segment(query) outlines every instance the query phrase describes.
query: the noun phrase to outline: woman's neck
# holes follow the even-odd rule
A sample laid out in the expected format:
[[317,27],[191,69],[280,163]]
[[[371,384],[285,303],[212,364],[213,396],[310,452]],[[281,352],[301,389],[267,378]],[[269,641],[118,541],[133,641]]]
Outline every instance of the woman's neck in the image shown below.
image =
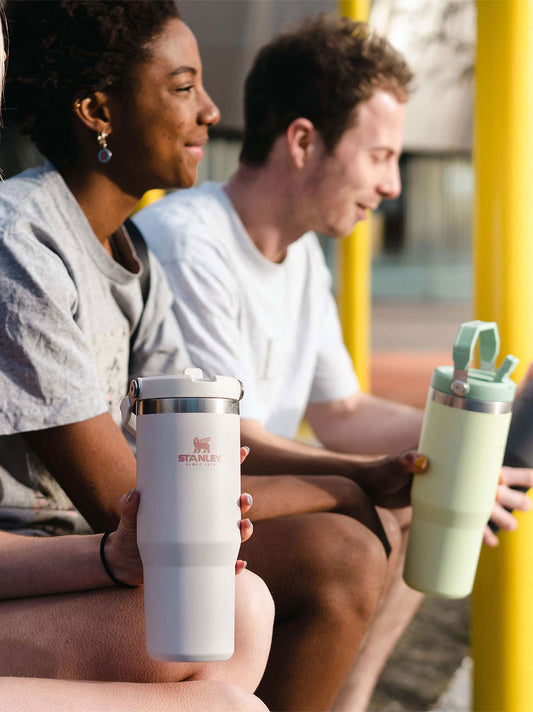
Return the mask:
[[82,171],[74,168],[61,171],[63,178],[80,206],[99,241],[110,254],[109,238],[132,212],[140,197],[127,194],[103,172],[87,170]]

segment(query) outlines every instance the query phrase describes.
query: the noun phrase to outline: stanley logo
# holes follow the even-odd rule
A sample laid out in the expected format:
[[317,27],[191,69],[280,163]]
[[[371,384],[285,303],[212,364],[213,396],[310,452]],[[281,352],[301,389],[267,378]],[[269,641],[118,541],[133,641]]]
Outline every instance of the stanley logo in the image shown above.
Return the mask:
[[202,438],[195,437],[193,440],[194,449],[194,453],[204,452],[206,453],[210,453],[210,444],[209,446],[210,437]]
[[206,437],[202,438],[194,436],[193,441],[194,452],[191,454],[178,454],[178,461],[187,463],[189,465],[194,465],[202,463],[212,465],[222,461],[222,456],[217,454],[212,454],[210,451],[210,437]]

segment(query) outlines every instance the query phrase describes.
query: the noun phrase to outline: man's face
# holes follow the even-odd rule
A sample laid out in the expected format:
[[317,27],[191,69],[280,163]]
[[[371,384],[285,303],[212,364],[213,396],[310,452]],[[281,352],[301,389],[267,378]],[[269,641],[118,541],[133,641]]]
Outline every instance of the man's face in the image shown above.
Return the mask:
[[333,152],[328,153],[322,143],[310,165],[309,194],[311,199],[308,203],[313,218],[309,228],[317,230],[333,237],[342,237],[350,233],[356,223],[365,219],[367,210],[375,210],[383,198],[395,198],[401,193],[401,186],[398,162],[401,151],[405,104],[400,102],[391,94],[378,89],[369,100],[359,105],[355,123],[344,132]]

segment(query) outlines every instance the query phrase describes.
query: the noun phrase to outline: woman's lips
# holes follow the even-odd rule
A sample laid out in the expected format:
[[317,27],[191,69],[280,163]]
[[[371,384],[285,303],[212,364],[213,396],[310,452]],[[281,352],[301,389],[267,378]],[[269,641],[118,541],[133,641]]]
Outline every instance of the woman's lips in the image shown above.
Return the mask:
[[204,151],[203,150],[203,144],[191,144],[186,146],[187,151],[198,161],[202,159]]

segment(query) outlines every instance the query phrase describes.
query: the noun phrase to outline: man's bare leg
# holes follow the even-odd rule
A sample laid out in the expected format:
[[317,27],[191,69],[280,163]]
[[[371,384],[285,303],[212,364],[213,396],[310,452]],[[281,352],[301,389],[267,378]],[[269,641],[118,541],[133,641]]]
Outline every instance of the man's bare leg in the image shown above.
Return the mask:
[[[142,590],[102,589],[97,591],[0,602],[2,633],[0,639],[0,675],[9,676],[94,681],[116,681],[138,683],[173,683],[181,681],[214,681],[238,685],[251,693],[257,686],[265,668],[271,639],[273,612],[272,600],[263,581],[249,572],[245,572],[236,578],[236,643],[234,656],[229,661],[206,663],[179,663],[157,662],[150,659],[145,652],[143,599]],[[179,685],[172,688],[177,694],[183,688]],[[61,690],[57,686],[51,685],[49,690]],[[105,705],[99,709],[111,708]]]
[[[402,545],[390,581],[375,617],[369,629],[350,673],[333,707],[336,712],[364,712],[367,708],[379,676],[390,654],[421,603],[423,595],[409,588],[404,582],[402,578],[410,519],[410,509],[393,511],[400,527]],[[391,516],[389,511],[386,515]]]
[[369,529],[348,516],[329,513],[297,515],[256,522],[252,539],[242,546],[241,556],[249,561],[250,568],[264,578],[272,593],[277,607],[272,648],[266,671],[257,693],[272,710],[295,711],[327,710],[333,704],[368,627],[375,614],[387,577],[387,557],[382,543]]

